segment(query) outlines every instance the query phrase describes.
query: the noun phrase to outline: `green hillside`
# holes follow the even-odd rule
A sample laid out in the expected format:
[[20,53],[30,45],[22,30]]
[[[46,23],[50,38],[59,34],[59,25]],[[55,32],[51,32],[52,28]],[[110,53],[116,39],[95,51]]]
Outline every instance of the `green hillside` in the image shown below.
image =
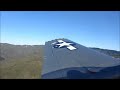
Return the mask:
[[[0,51],[1,49],[0,56],[0,78],[5,79],[40,79],[41,77],[42,63],[43,61],[44,45],[15,45],[4,43],[0,43]],[[109,55],[112,56],[114,56],[116,58],[120,58],[120,52],[118,51],[103,49],[95,48],[91,48],[93,49]]]
[[34,46],[28,45],[14,45],[2,43],[0,48],[1,52],[0,61],[0,78],[7,79],[39,79],[41,76],[41,68],[42,66],[44,46],[42,45],[32,45]]
[[100,52],[108,55],[116,58],[120,58],[120,51],[110,50],[106,49],[94,48],[90,48],[96,50]]

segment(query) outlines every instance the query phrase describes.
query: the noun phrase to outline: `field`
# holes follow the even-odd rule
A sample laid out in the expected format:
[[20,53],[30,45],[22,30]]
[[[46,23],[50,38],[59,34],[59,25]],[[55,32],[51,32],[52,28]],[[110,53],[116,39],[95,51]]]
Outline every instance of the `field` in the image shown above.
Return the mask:
[[42,65],[41,67],[42,64],[40,59],[43,59],[41,58],[39,58],[39,59],[34,57],[30,57],[26,58],[22,58],[18,60],[12,60],[5,62],[7,61],[4,61],[0,62],[0,78],[5,79],[40,79],[41,75],[41,69]]
[[40,79],[41,77],[41,72],[43,57],[43,47],[33,46],[26,46],[28,47],[22,46],[17,46],[11,45],[13,46],[7,45],[9,46],[3,45],[2,45],[1,53],[2,59],[4,56],[4,60],[0,60],[0,79]]
[[[15,45],[3,43],[1,43],[0,46],[0,52],[1,50],[0,55],[0,79],[41,79],[41,74],[44,52],[44,45]],[[95,48],[94,49],[107,54],[113,56],[117,58],[120,58],[120,52],[111,50],[106,50]]]

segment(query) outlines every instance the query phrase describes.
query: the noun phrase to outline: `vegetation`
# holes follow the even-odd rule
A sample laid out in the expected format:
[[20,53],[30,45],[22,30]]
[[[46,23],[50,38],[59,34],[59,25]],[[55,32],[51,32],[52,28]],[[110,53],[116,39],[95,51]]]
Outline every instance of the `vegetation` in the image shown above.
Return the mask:
[[[0,78],[3,79],[40,79],[41,77],[41,72],[43,57],[44,49],[44,45],[13,45],[5,43],[0,43],[0,51],[1,49],[0,58]],[[118,51],[108,50],[96,48],[91,48],[97,50],[101,52],[115,57],[116,58],[120,58],[120,52]]]
[[120,58],[120,51],[110,50],[106,49],[94,48],[90,48],[96,50],[100,52],[111,56],[116,58]]
[[[1,53],[0,68],[0,78],[5,79],[40,79],[41,75],[41,70],[43,58],[43,52],[44,46],[40,45],[39,46],[37,45],[32,45],[34,46],[29,45],[25,46],[27,45],[17,45],[5,44],[1,44],[0,51],[1,49]],[[4,57],[4,61],[3,59]]]

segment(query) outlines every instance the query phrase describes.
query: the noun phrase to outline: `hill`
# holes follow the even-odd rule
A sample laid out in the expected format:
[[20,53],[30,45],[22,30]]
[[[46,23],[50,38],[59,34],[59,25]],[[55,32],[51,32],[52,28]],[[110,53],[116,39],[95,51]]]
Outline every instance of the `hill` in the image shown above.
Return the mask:
[[120,58],[120,51],[110,50],[106,49],[94,48],[90,48],[96,50],[100,52],[108,55],[116,58]]
[[38,79],[42,76],[40,76],[42,63],[43,59],[43,52],[44,46],[42,45],[14,45],[5,43],[1,43],[0,46],[1,53],[0,54],[0,78],[7,79]]
[[1,57],[5,58],[5,60],[17,59],[16,60],[19,58],[23,58],[33,55],[31,56],[36,56],[41,57],[42,53],[43,53],[43,49],[44,45],[14,45],[5,43],[1,43],[0,47],[1,46],[0,48],[1,52]]
[[[40,79],[42,63],[43,61],[44,45],[15,45],[4,43],[0,43],[0,51],[1,49],[0,58],[0,78],[9,79]],[[104,53],[108,55],[112,56],[116,58],[120,58],[120,51],[109,50],[105,49],[95,48],[90,48],[96,50],[102,53]]]

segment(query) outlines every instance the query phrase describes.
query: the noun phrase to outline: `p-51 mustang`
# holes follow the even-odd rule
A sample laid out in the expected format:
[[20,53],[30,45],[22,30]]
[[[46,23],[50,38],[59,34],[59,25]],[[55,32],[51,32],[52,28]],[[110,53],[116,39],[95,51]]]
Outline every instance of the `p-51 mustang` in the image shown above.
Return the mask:
[[105,54],[99,52],[86,47],[72,41],[67,39],[54,39],[56,40],[49,41],[45,43],[45,53],[42,70],[42,79],[111,79],[120,77],[120,60],[118,59],[112,58],[112,57]]

